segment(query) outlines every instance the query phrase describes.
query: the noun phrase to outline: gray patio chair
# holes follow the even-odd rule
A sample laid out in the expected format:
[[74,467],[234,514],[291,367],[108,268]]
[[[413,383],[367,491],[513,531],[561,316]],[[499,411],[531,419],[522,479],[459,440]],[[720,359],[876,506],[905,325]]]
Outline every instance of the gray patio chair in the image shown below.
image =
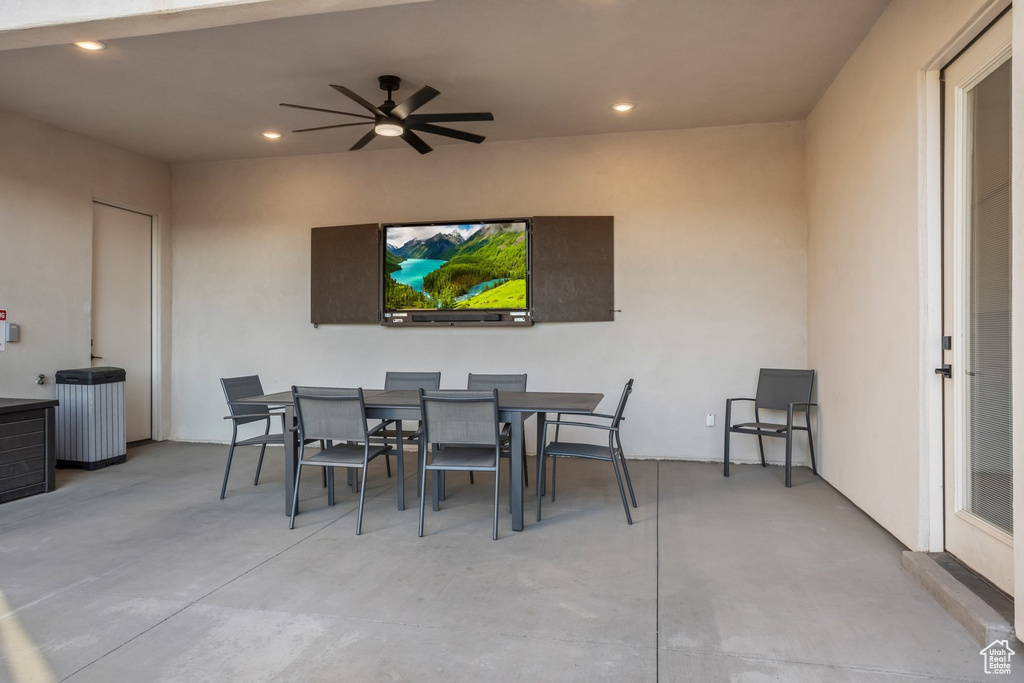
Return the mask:
[[[362,389],[293,386],[292,389],[300,437],[300,448],[289,527],[293,530],[298,504],[298,497],[302,468],[306,466],[337,467],[362,470],[356,534],[360,534],[364,508],[368,462],[390,450],[392,446],[384,444],[372,444],[369,437],[382,429],[381,424],[368,432]],[[327,448],[310,457],[306,457],[305,446],[310,440],[326,440]],[[402,458],[398,462],[398,477],[405,477]],[[329,486],[328,504],[333,505],[333,486]]]
[[[545,445],[539,456],[540,460],[538,469],[539,477],[537,484],[537,522],[541,521],[541,508],[546,475],[545,458],[551,458],[551,501],[555,502],[556,466],[558,457],[571,457],[584,459],[610,461],[614,470],[623,506],[628,524],[633,524],[623,485],[623,477],[627,485],[633,508],[637,505],[620,438],[620,425],[627,400],[632,391],[633,379],[629,379],[625,386],[614,414],[610,415],[594,413],[587,415],[572,416],[572,421],[562,420],[562,414],[558,414],[556,420],[545,420],[542,428]],[[560,433],[561,427],[568,427],[607,431],[608,445],[560,441]],[[578,418],[596,418],[608,420],[608,424],[578,422]],[[556,425],[554,442],[546,443],[549,425]],[[619,469],[620,463],[622,470],[621,475]]]
[[[434,471],[433,510],[439,510],[440,488],[440,475],[446,471],[486,471],[494,473],[495,479],[492,539],[498,539],[498,508],[500,477],[500,447],[497,390],[485,391],[419,391],[424,436],[421,440],[421,448],[419,536],[423,536],[426,476],[428,471]],[[444,448],[428,447],[428,444],[444,444]]]
[[[270,433],[272,418],[280,417],[284,428],[283,413],[271,411],[266,404],[237,404],[233,401],[265,394],[258,375],[222,378],[220,380],[230,415],[224,418],[232,420],[232,435],[219,499],[224,499],[234,453],[236,446],[260,446],[260,453],[253,484],[257,486],[267,444],[284,445],[283,433]],[[238,440],[238,426],[254,423],[265,423],[264,433]]]
[[[438,390],[440,382],[440,372],[390,372],[386,372],[384,390]],[[382,420],[386,428],[375,436],[387,440],[394,441],[399,430],[401,430],[402,440],[417,443],[421,432],[420,424],[416,429],[404,429],[401,420]],[[399,452],[391,452],[385,458],[387,477],[392,477],[390,456],[400,457]]]
[[[527,388],[527,374],[477,374],[469,373],[467,383],[467,390],[483,391],[496,389],[500,392],[525,392]],[[510,457],[511,423],[502,423],[500,434],[503,457]],[[524,485],[529,487],[529,480],[525,453],[522,453]],[[474,475],[470,471],[471,483]]]
[[[792,446],[794,431],[807,431],[812,473],[817,474],[812,434],[809,416],[811,406],[817,406],[811,400],[815,370],[777,369],[761,369],[759,374],[755,398],[731,398],[726,401],[724,460],[724,476],[729,477],[730,437],[732,433],[757,435],[762,466],[766,467],[763,437],[780,437],[786,439],[785,466],[785,487],[792,487]],[[732,404],[737,401],[750,401],[754,403],[755,422],[732,424]],[[762,422],[760,413],[761,409],[783,411],[787,413],[786,423]],[[804,412],[805,426],[794,424],[794,413]]]
[[[265,404],[242,404],[234,405],[234,401],[264,394],[259,376],[253,375],[230,378],[221,378],[221,383],[230,414],[224,419],[231,419],[233,429],[227,462],[219,499],[224,499],[234,452],[236,446],[259,445],[261,449],[253,485],[257,486],[265,453],[266,445],[284,445],[283,433],[270,434],[270,419],[280,416],[282,420],[282,429],[284,429],[284,413],[273,411]],[[263,434],[238,441],[238,427],[242,425],[266,420],[266,428]],[[324,469],[323,486],[327,486],[326,469]]]

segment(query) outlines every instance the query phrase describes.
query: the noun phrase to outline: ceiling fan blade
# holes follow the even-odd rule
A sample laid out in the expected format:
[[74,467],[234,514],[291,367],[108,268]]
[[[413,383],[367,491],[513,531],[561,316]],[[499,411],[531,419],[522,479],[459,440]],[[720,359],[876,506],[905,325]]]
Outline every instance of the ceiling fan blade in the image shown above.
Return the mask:
[[485,140],[484,136],[426,123],[413,123],[407,125],[407,129],[458,139],[478,144]]
[[407,127],[401,137],[409,144],[421,154],[425,154],[431,152],[432,148],[423,140],[410,129]]
[[332,84],[331,87],[345,95],[372,113],[376,117],[385,117],[384,112],[374,105],[346,87]]
[[429,86],[424,86],[419,90],[393,109],[392,114],[398,118],[403,119],[422,106],[439,95],[440,92]]
[[461,122],[474,121],[494,121],[493,113],[487,112],[479,112],[477,113],[458,113],[418,114],[414,114],[407,117],[405,121],[411,123]]
[[346,127],[365,125],[370,125],[374,122],[368,121],[363,121],[363,122],[329,125],[292,130],[293,133],[314,131],[337,128]]
[[366,146],[371,140],[375,138],[377,134],[375,130],[371,129],[368,133],[359,140],[351,147],[349,151],[354,151],[362,148]]
[[340,111],[336,110],[315,107],[285,103],[280,103],[280,106],[330,113],[332,113],[373,120],[374,117],[366,115]]

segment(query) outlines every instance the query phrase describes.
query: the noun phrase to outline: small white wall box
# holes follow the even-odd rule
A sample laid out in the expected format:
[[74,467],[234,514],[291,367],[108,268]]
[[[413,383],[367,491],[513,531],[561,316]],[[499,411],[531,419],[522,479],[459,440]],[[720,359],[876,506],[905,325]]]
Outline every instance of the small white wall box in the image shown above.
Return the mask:
[[6,342],[19,342],[20,327],[17,323],[6,323]]

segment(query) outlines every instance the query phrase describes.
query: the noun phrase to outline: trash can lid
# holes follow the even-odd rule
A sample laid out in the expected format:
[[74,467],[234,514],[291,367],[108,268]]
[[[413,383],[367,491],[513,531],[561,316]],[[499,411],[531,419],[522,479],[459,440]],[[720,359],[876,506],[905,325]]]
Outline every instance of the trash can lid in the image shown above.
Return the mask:
[[103,366],[99,367],[59,370],[55,375],[56,384],[78,384],[91,385],[124,382],[126,374],[123,368]]

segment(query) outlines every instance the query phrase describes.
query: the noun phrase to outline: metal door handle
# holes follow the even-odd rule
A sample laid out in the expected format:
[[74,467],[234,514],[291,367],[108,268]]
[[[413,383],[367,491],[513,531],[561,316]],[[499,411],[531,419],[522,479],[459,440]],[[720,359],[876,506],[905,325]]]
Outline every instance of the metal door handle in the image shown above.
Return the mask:
[[103,357],[94,355],[91,354],[91,359],[94,360],[99,359],[103,359]]
[[941,375],[945,378],[952,378],[951,364],[943,364],[940,368],[936,368],[934,371],[936,374]]

